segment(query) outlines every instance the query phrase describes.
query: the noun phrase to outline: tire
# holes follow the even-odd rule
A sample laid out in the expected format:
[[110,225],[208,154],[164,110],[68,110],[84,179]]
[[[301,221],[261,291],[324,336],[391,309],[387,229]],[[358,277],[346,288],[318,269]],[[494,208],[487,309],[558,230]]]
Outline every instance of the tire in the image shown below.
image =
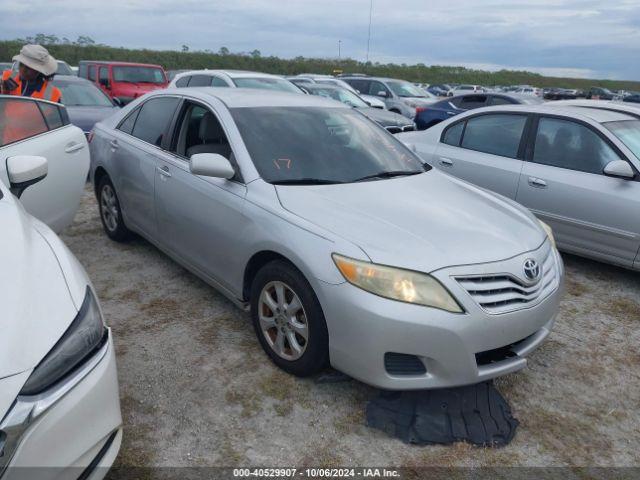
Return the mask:
[[[265,352],[276,365],[288,373],[302,377],[313,375],[324,369],[329,364],[328,341],[328,333],[324,315],[318,300],[310,284],[298,270],[285,261],[276,260],[267,264],[259,270],[253,281],[251,288],[251,316],[256,334],[261,345]],[[288,307],[296,308],[295,297],[299,300],[300,308],[287,312]],[[284,297],[280,302],[280,287]],[[270,308],[267,294],[272,301]],[[304,335],[306,324],[306,340]]]
[[100,217],[104,230],[108,237],[113,240],[119,242],[124,242],[128,240],[132,237],[132,232],[126,226],[123,219],[120,204],[114,187],[109,177],[105,175],[99,182],[98,189],[98,202]]

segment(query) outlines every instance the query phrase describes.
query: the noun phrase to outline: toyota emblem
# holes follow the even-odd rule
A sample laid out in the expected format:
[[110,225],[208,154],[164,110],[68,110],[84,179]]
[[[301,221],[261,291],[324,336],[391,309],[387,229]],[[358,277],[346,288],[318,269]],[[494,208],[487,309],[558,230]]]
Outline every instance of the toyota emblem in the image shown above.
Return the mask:
[[530,281],[537,281],[540,276],[540,267],[538,263],[535,259],[529,259],[525,260],[523,269],[524,271],[525,278]]

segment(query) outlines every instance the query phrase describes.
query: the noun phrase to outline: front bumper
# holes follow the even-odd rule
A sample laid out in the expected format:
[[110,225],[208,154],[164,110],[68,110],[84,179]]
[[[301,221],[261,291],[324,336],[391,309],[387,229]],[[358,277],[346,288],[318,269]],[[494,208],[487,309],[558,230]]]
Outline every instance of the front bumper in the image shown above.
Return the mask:
[[[33,473],[38,479],[59,478],[78,478],[88,466],[95,468],[90,478],[102,478],[115,459],[120,446],[122,435],[121,428],[122,422],[120,409],[115,354],[110,331],[107,342],[98,352],[73,374],[44,393],[31,397],[19,397],[0,423],[5,435],[5,458],[0,459],[9,462],[1,477],[5,480],[16,478],[24,478],[25,474]],[[25,420],[25,411],[30,412]]]
[[[337,369],[372,386],[392,390],[428,389],[458,386],[477,383],[520,370],[526,366],[526,356],[538,347],[548,335],[554,323],[562,291],[564,272],[561,259],[556,250],[551,251],[557,268],[557,287],[530,306],[499,314],[491,314],[480,307],[456,279],[463,272],[485,268],[495,272],[513,271],[513,265],[522,265],[523,260],[534,253],[543,256],[550,251],[549,242],[545,243],[537,252],[529,252],[515,258],[481,266],[457,267],[432,273],[458,300],[464,308],[465,314],[453,314],[442,310],[394,301],[373,295],[347,283],[337,285],[321,284],[318,294],[327,321],[331,364]],[[416,357],[424,366],[424,372],[413,374],[390,374],[385,361],[385,353]],[[508,350],[504,358],[488,362],[486,358],[503,351]]]

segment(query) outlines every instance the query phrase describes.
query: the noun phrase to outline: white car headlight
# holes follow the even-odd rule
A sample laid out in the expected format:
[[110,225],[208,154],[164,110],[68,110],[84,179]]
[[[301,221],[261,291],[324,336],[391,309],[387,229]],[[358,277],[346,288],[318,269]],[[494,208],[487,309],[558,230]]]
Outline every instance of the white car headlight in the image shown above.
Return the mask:
[[544,222],[540,220],[539,221],[547,236],[553,248],[557,248],[556,245],[555,239],[551,227]]
[[365,262],[333,254],[332,257],[336,265],[343,276],[348,282],[364,290],[382,297],[398,301],[432,307],[455,313],[463,313],[463,310],[458,303],[439,281],[427,274]]
[[20,395],[34,395],[43,391],[60,380],[82,363],[102,346],[105,332],[105,328],[97,302],[90,288],[87,287],[85,298],[78,314],[64,334],[33,371],[22,388]]

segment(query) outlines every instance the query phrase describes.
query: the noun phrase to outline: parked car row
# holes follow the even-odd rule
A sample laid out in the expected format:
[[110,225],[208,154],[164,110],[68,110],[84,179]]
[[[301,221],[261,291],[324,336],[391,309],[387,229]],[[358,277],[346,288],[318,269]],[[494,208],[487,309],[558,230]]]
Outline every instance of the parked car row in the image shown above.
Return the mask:
[[[113,343],[89,279],[56,234],[72,222],[89,172],[104,232],[112,241],[125,242],[134,234],[142,236],[250,314],[258,342],[275,365],[292,374],[306,377],[330,366],[372,386],[392,390],[443,388],[477,383],[520,370],[552,330],[563,290],[564,269],[559,249],[640,271],[640,109],[631,104],[591,100],[567,100],[544,104],[537,94],[497,93],[459,88],[465,94],[439,99],[414,84],[394,79],[348,74],[335,79],[307,74],[290,78],[245,71],[209,70],[177,72],[169,85],[162,67],[111,62],[80,62],[79,78],[57,76],[66,106],[32,98],[0,97],[0,221],[9,233],[2,238],[3,284],[0,295],[9,313],[0,319],[5,334],[0,341],[0,426],[0,469],[23,465],[86,466],[86,477],[113,463],[123,437]],[[374,108],[359,92],[384,102],[386,109]],[[22,112],[20,123],[6,121],[11,110]]]

